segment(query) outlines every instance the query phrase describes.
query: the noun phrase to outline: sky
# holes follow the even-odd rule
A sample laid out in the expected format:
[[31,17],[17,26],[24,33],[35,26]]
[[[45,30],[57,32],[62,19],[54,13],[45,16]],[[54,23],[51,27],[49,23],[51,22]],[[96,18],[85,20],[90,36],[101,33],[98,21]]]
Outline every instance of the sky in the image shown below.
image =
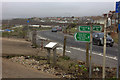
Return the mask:
[[3,2],[115,2],[120,0],[0,0]]
[[[93,2],[95,1],[87,2],[88,1],[84,2],[78,2],[80,1],[73,2],[69,2],[65,0],[67,2],[62,2],[63,1],[59,2],[57,2],[57,0],[56,1],[55,3],[54,0],[52,1],[54,2],[48,2],[46,1],[48,0],[44,0],[47,2],[38,2],[34,1],[35,2],[29,1],[29,2],[26,0],[26,2],[18,2],[14,0],[10,2],[11,1],[4,0],[2,3],[2,19],[7,19],[18,18],[22,18],[39,17],[61,17],[76,16],[76,17],[79,16],[79,17],[86,16],[94,16],[101,15],[105,13],[107,13],[111,10],[115,10],[115,2],[114,2],[111,0],[111,2]],[[69,0],[71,1],[73,0]]]

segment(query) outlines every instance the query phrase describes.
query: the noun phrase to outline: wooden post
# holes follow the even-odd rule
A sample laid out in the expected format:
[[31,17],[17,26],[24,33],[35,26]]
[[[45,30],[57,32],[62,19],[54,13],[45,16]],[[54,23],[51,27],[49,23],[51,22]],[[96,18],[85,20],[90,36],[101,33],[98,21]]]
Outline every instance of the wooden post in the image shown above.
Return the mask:
[[50,49],[47,49],[48,53],[47,58],[47,63],[50,64]]
[[65,56],[66,44],[66,36],[64,36],[64,41],[63,52],[63,56]]
[[89,65],[89,43],[87,41],[86,46],[86,62],[88,68]]
[[43,40],[41,38],[41,50],[43,50]]
[[36,47],[36,30],[33,31],[32,41],[32,45]]
[[[86,46],[86,64],[88,70],[89,68],[89,43],[87,41]],[[87,75],[88,77],[88,74]]]
[[57,48],[53,49],[53,64],[55,67],[56,63],[56,49]]

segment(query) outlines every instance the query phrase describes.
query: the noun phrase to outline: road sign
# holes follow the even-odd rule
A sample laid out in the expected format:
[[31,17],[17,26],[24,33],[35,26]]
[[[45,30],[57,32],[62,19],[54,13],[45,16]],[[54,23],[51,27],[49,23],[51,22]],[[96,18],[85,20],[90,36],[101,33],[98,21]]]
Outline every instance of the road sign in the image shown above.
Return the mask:
[[120,13],[120,2],[116,2],[116,13]]
[[74,34],[74,37],[76,41],[86,42],[90,42],[90,33],[86,33],[78,32]]
[[79,31],[90,31],[90,26],[79,26]]
[[93,25],[93,31],[101,31],[102,30],[102,26],[98,25]]
[[29,20],[27,20],[27,23],[29,23]]
[[118,30],[120,31],[120,23],[118,26]]

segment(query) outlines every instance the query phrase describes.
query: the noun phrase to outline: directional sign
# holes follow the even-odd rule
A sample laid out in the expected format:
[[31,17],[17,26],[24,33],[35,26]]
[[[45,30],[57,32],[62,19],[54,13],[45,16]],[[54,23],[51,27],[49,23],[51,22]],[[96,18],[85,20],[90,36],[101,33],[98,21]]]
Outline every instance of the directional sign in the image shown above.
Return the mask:
[[118,26],[118,30],[120,31],[120,23]]
[[102,26],[97,25],[93,25],[93,31],[101,31],[102,30]]
[[90,33],[86,33],[78,32],[74,34],[74,37],[76,41],[86,42],[90,42]]
[[90,26],[79,26],[79,31],[90,31]]
[[116,2],[116,13],[120,13],[120,2]]

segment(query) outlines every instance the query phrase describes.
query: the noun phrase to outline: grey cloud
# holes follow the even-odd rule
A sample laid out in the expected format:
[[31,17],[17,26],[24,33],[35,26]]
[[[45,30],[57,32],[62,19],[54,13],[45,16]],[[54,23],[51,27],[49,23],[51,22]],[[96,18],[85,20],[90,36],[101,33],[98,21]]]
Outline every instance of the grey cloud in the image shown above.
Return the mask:
[[73,16],[71,15],[76,16],[90,16],[103,15],[101,14],[106,13],[111,10],[114,10],[114,3],[112,2],[77,2],[79,3],[73,2],[74,3],[70,2],[37,2],[39,3],[35,2],[28,2],[30,3],[26,2],[3,2],[2,5],[2,15],[4,19],[9,18],[13,18],[18,17],[22,18],[33,17],[43,17],[60,16]]

